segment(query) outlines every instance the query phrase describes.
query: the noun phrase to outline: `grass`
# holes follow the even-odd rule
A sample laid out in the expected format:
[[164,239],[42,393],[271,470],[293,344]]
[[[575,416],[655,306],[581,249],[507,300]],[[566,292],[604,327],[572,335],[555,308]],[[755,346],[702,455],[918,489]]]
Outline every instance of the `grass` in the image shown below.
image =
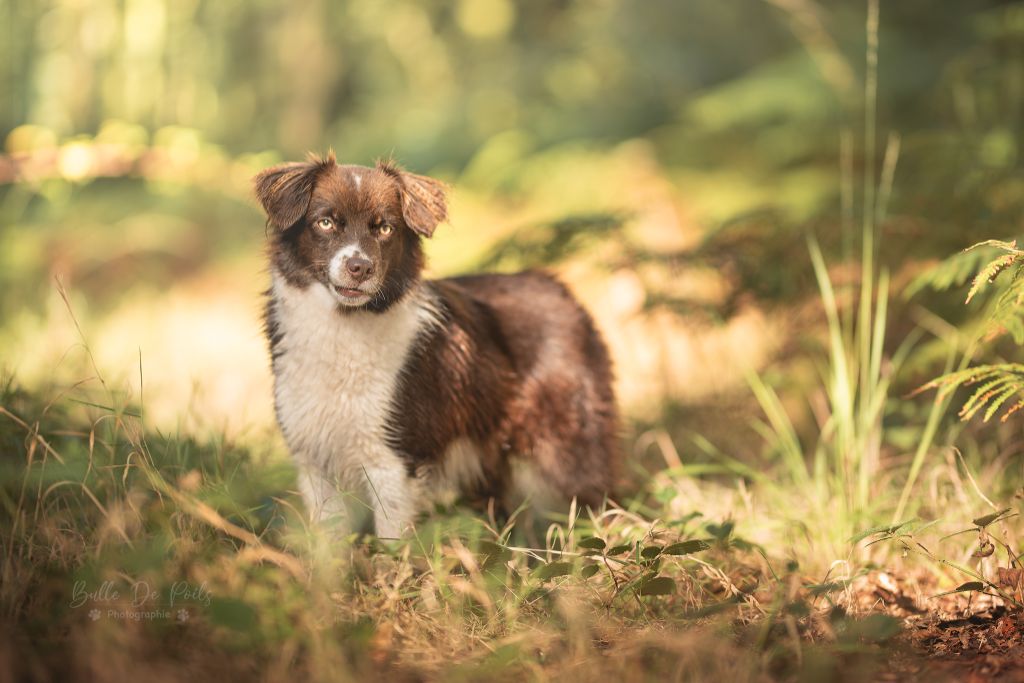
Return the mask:
[[[0,395],[0,627],[7,637],[0,666],[13,679],[119,680],[141,676],[161,679],[358,680],[654,680],[868,680],[922,656],[910,649],[906,600],[936,614],[955,615],[987,598],[1015,608],[1023,597],[1004,577],[1017,570],[1018,516],[983,514],[1002,510],[985,492],[1005,494],[1012,452],[975,471],[980,453],[944,461],[934,445],[946,402],[935,403],[910,428],[912,457],[903,460],[894,446],[895,414],[912,403],[890,389],[913,340],[885,354],[889,286],[883,272],[868,291],[875,295],[866,308],[837,285],[814,241],[809,247],[825,315],[821,348],[808,354],[819,369],[820,386],[810,392],[819,428],[810,434],[793,416],[793,401],[766,379],[750,373],[747,378],[764,415],[765,454],[759,462],[737,457],[698,435],[682,452],[665,430],[631,428],[624,445],[632,452],[633,482],[599,511],[576,509],[532,523],[520,514],[505,524],[459,506],[432,511],[408,538],[391,543],[361,536],[333,541],[306,523],[291,464],[280,442],[259,434],[161,430],[152,423],[146,364],[138,357],[135,387],[106,381],[87,340],[89,326],[73,325],[88,381],[23,389],[10,379]],[[904,504],[912,515],[945,519],[906,522]],[[75,299],[60,290],[69,311]]]
[[[730,681],[802,670],[807,657],[836,666],[850,658],[867,666],[871,658],[869,642],[891,636],[889,622],[865,625],[833,608],[851,577],[828,572],[811,580],[795,561],[784,561],[742,535],[744,523],[680,509],[693,493],[692,478],[668,469],[651,478],[626,504],[586,513],[577,509],[541,528],[541,543],[531,547],[514,521],[503,527],[459,508],[435,512],[405,541],[384,544],[371,538],[351,538],[334,545],[306,526],[294,488],[293,472],[283,461],[232,446],[146,432],[128,406],[99,407],[101,400],[83,400],[81,390],[52,403],[8,386],[3,399],[3,524],[2,615],[20,655],[2,663],[18,677],[49,669],[67,676],[114,680],[126,675],[212,676],[231,671],[268,679],[364,680],[369,675],[456,680],[494,675],[539,680],[613,672],[624,680],[642,680],[686,669],[686,676],[728,675]],[[831,633],[822,646],[802,641],[808,633]]]
[[[868,483],[871,511],[845,518],[857,498],[834,480],[783,459],[773,473],[802,472],[792,480],[766,475],[722,456],[720,472],[743,472],[727,479],[702,477],[702,467],[685,463],[664,431],[636,435],[637,445],[662,454],[663,466],[639,473],[627,495],[597,511],[577,509],[531,525],[516,515],[507,523],[458,507],[435,510],[402,541],[383,542],[368,536],[333,540],[307,525],[289,461],[275,446],[259,449],[223,439],[204,440],[147,429],[144,402],[133,403],[98,378],[64,390],[26,392],[9,380],[0,398],[1,626],[11,642],[0,663],[13,678],[35,678],[47,671],[64,679],[122,680],[127,677],[287,680],[590,680],[604,676],[619,680],[870,680],[903,651],[901,620],[882,604],[864,608],[863,596],[880,566],[908,574],[930,570],[948,584],[963,571],[970,575],[963,593],[994,593],[1012,605],[1016,599],[995,580],[998,558],[982,556],[971,569],[958,557],[930,551],[919,565],[898,558],[927,532],[923,525],[880,528],[850,539],[836,519],[877,520],[897,501],[898,482],[873,476]],[[785,426],[781,405],[766,384],[752,381],[772,421]],[[930,507],[954,509],[941,486]],[[1014,521],[1004,515],[983,521],[976,531]],[[943,550],[966,547],[962,536],[943,543]],[[963,515],[975,502],[968,498],[958,508]],[[789,448],[800,446],[794,431]]]

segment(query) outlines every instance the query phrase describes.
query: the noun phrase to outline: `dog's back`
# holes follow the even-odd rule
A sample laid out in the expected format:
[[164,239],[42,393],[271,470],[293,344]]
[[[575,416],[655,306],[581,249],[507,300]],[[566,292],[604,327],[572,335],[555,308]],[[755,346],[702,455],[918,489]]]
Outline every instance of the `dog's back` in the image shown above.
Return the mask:
[[392,418],[396,448],[425,470],[444,470],[444,461],[437,458],[451,443],[466,438],[479,455],[482,476],[462,484],[463,491],[491,496],[511,506],[525,495],[550,501],[574,497],[595,507],[613,486],[616,472],[616,415],[608,354],[588,314],[559,281],[538,271],[510,275],[477,275],[430,282],[443,312],[440,324],[427,332],[410,355],[393,403]]

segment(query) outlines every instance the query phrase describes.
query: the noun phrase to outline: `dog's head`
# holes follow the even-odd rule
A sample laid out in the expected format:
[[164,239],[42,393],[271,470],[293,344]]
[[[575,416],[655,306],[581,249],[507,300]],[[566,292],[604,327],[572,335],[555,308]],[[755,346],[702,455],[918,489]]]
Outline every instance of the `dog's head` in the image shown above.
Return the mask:
[[337,164],[332,153],[323,159],[312,157],[308,162],[283,164],[263,171],[255,179],[256,195],[265,210],[271,232],[271,260],[278,272],[294,285],[304,287],[319,283],[326,287],[344,308],[382,311],[397,301],[418,280],[423,264],[421,237],[430,237],[439,223],[447,218],[445,186],[433,179],[406,172],[390,162],[380,162],[373,168]]

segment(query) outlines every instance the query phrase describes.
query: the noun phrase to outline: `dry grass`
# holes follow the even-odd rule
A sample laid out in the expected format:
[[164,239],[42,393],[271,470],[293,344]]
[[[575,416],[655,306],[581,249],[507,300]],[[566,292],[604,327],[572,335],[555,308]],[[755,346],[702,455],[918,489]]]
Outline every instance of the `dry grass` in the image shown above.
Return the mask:
[[[625,500],[593,513],[577,510],[549,522],[504,524],[459,508],[439,511],[419,523],[414,537],[387,545],[372,539],[329,540],[305,525],[290,468],[268,452],[255,452],[228,442],[204,442],[147,431],[134,406],[109,404],[101,389],[79,388],[49,400],[11,388],[5,392],[0,427],[3,449],[2,585],[0,599],[6,646],[0,653],[0,669],[13,679],[116,680],[142,676],[155,679],[365,680],[382,676],[412,680],[788,680],[797,678],[867,680],[891,657],[897,619],[860,617],[885,604],[863,600],[877,582],[855,591],[854,583],[875,561],[903,566],[885,545],[859,549],[848,543],[835,555],[800,492],[755,482],[718,484],[689,475],[663,434],[644,436],[640,445],[662,453],[668,467],[648,477]],[[136,608],[167,614],[134,620],[107,611],[132,609],[135,596],[161,594]],[[75,605],[76,581],[94,592],[110,581],[109,588]],[[976,498],[959,477],[942,492]],[[167,602],[182,583],[194,592]]]

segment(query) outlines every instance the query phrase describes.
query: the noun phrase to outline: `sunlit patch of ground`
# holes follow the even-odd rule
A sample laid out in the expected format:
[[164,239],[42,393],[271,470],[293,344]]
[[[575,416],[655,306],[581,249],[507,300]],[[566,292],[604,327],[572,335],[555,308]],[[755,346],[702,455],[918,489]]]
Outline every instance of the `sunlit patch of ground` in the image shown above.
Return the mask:
[[[67,382],[96,375],[92,361],[105,382],[131,402],[141,402],[152,425],[172,433],[222,433],[231,436],[264,431],[273,423],[273,416],[269,362],[262,330],[261,291],[266,277],[257,258],[244,263],[190,277],[159,294],[126,292],[111,310],[90,315],[88,301],[72,289],[68,291],[70,309],[54,287],[42,316],[19,319],[18,334],[8,345],[8,361],[14,361],[18,381],[31,386],[51,382]],[[84,338],[73,320],[78,319]]]

